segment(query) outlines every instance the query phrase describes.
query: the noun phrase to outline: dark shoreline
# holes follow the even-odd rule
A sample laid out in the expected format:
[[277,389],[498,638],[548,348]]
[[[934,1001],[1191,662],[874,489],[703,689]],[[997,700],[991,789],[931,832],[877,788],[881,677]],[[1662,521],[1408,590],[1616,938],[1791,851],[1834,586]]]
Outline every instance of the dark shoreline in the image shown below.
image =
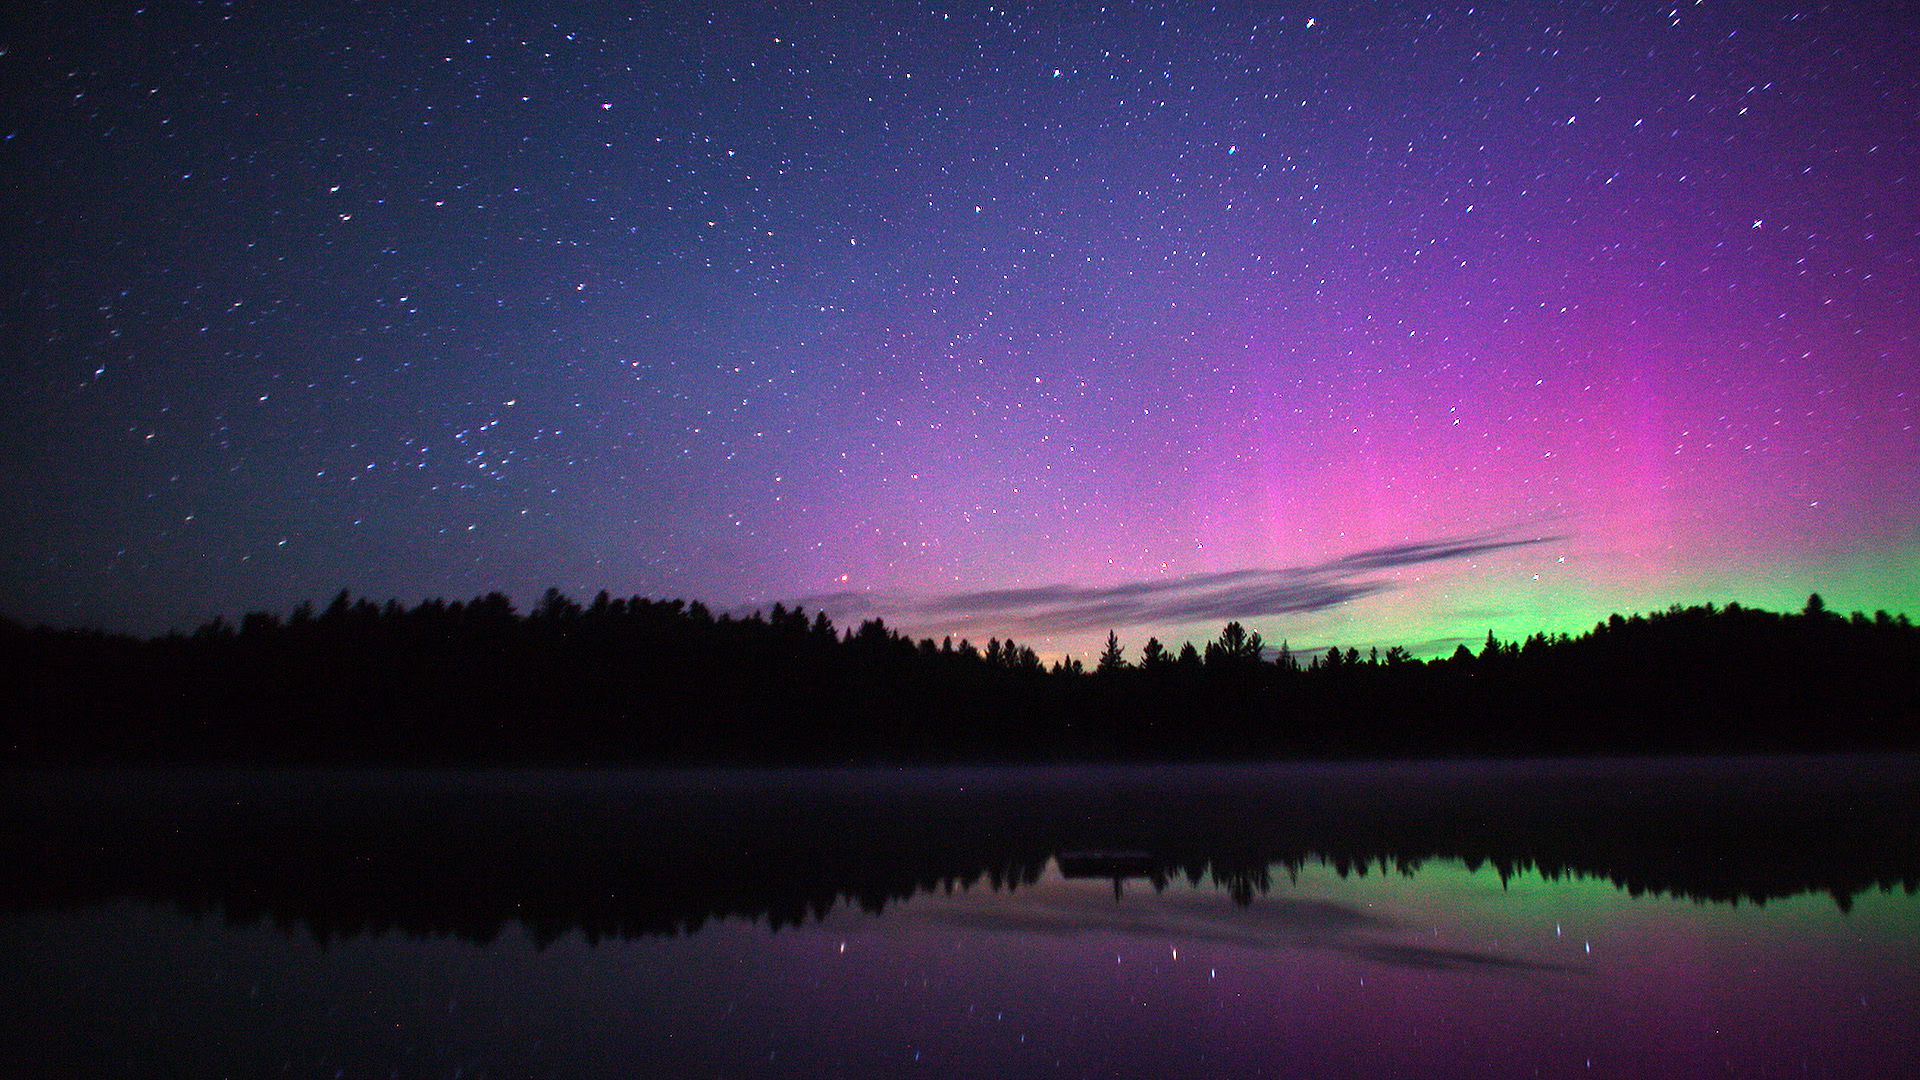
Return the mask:
[[875,912],[928,889],[1023,887],[1064,854],[1127,851],[1130,888],[1210,881],[1242,903],[1258,903],[1281,875],[1322,864],[1341,874],[1415,873],[1429,861],[1609,881],[1623,891],[1737,905],[1823,892],[1844,910],[1864,891],[1920,888],[1920,760],[1910,755],[1843,757],[1278,766],[1241,765],[781,770],[34,770],[9,773],[0,805],[0,910],[27,911],[133,899],[244,923],[263,920],[325,938],[391,930],[489,940],[516,921],[546,940],[576,929],[597,937],[687,933],[716,918],[796,925],[844,903]]
[[1607,620],[1580,637],[1540,635],[1429,660],[1337,650],[1302,660],[1231,623],[1207,647],[1171,653],[1154,642],[1131,664],[1115,643],[1099,669],[1042,664],[1032,650],[1010,642],[914,641],[874,620],[842,635],[825,617],[781,609],[737,620],[677,601],[599,599],[585,608],[556,594],[523,616],[498,593],[464,604],[378,605],[341,596],[323,612],[248,616],[237,629],[217,620],[193,633],[149,640],[0,624],[0,765],[139,763],[574,765],[582,764],[795,765],[988,762],[1280,760],[1895,751],[1920,749],[1920,632],[1904,616],[1837,616],[1817,602],[1793,615],[1710,605]]

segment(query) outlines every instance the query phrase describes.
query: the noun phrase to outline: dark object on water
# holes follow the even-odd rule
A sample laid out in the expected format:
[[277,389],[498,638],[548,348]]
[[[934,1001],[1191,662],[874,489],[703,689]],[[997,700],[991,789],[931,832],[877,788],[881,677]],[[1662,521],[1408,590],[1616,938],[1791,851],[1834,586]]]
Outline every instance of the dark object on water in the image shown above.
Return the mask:
[[1153,857],[1145,852],[1131,851],[1081,851],[1060,853],[1056,857],[1062,876],[1069,879],[1092,878],[1121,880],[1138,878],[1145,879],[1154,875],[1157,865]]

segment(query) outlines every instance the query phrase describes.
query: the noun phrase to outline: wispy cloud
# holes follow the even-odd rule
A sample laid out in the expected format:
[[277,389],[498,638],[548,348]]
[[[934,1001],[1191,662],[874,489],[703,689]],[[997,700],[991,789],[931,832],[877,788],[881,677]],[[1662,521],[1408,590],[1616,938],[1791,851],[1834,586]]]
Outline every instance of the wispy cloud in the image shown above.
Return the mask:
[[1158,623],[1172,624],[1322,610],[1390,588],[1384,581],[1345,581],[1316,576],[1310,571],[1280,570],[1246,570],[1098,587],[1066,585],[964,594],[940,599],[922,607],[917,614],[944,618],[960,623],[1008,625],[1024,633],[1052,633]]
[[1543,543],[1560,538],[1499,539],[1492,537],[1434,539],[1432,540],[1372,549],[1343,556],[1324,565],[1324,569],[1371,569],[1394,568],[1428,562],[1471,556],[1488,552]]
[[911,624],[936,624],[954,631],[1038,635],[1133,626],[1213,622],[1324,610],[1393,589],[1395,583],[1378,575],[1388,570],[1548,543],[1561,538],[1552,536],[1518,538],[1483,535],[1432,539],[1354,552],[1313,566],[1272,569],[1253,568],[1095,586],[1057,584],[916,598],[845,592],[803,599],[804,603],[834,612],[842,618],[879,614]]

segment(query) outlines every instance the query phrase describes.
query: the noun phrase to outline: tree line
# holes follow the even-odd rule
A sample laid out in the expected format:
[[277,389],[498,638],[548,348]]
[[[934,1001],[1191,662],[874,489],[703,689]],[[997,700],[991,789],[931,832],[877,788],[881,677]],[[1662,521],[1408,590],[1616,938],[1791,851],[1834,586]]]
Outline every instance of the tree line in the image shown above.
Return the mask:
[[1303,657],[1232,621],[1211,641],[1172,648],[1151,637],[1133,659],[1114,632],[1091,671],[1072,658],[1047,665],[1033,648],[1011,640],[915,639],[875,618],[843,631],[826,615],[780,605],[741,618],[681,600],[598,597],[584,605],[553,589],[524,614],[502,593],[408,606],[339,594],[322,610],[308,604],[149,639],[0,622],[0,755],[17,762],[79,760],[212,760],[278,762],[840,762],[1431,756],[1914,748],[1920,636],[1906,616],[1830,613],[1816,593],[1798,613],[1709,604],[1606,619],[1579,636],[1540,634],[1420,660],[1403,648],[1330,650]]
[[[33,824],[1,832],[0,913],[83,907],[129,899],[245,923],[303,926],[321,941],[389,930],[489,942],[518,920],[542,943],[580,929],[588,938],[690,933],[720,918],[799,926],[845,904],[875,913],[923,892],[1032,886],[1054,859],[1068,876],[1111,876],[1129,892],[1208,882],[1244,905],[1311,865],[1347,874],[1415,874],[1427,861],[1458,860],[1469,869],[1610,880],[1619,889],[1722,903],[1757,903],[1817,891],[1846,911],[1858,895],[1878,889],[1920,890],[1920,792],[1897,763],[1876,768],[1852,757],[1825,764],[1602,763],[1553,770],[1362,765],[1354,769],[825,770],[771,779],[759,773],[679,773],[609,784],[593,773],[460,771],[433,781],[396,769],[293,775],[281,770],[113,771],[113,782],[77,785],[64,773],[16,776],[0,788],[0,820]],[[1068,853],[1138,852],[1103,868]]]

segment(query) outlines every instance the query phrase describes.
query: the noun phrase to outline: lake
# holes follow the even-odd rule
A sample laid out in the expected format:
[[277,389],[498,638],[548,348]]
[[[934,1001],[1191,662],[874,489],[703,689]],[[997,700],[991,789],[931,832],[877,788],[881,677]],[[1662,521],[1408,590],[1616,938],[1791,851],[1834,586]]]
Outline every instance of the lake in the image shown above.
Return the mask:
[[1333,1077],[1920,1076],[1920,759],[1874,757],[1402,764],[686,771],[57,771],[8,774],[0,820],[0,1076],[539,1077]]

